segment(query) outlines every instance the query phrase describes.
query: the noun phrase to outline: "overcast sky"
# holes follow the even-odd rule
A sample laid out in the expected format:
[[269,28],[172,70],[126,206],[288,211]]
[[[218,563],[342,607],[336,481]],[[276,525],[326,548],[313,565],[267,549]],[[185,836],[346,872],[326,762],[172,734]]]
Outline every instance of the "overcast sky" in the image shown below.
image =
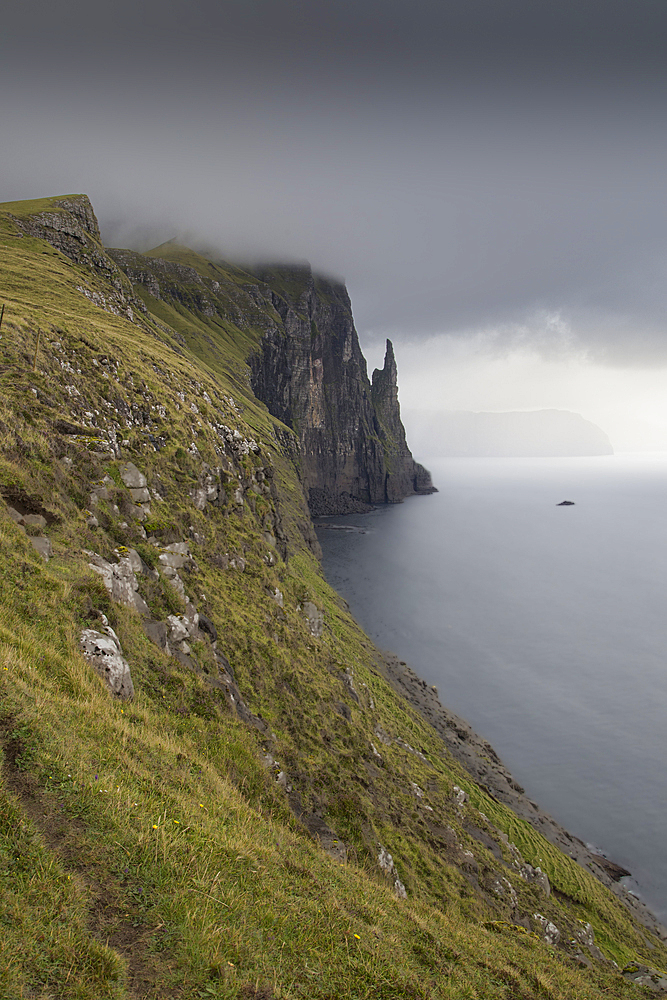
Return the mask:
[[602,424],[619,444],[667,442],[667,129],[667,3],[662,0],[193,0],[24,1],[5,12],[0,40],[1,201],[80,191],[90,194],[108,244],[146,248],[173,236],[240,258],[309,259],[320,270],[345,277],[371,367],[380,361],[384,336],[395,341],[404,407],[506,409],[552,406],[579,410]]

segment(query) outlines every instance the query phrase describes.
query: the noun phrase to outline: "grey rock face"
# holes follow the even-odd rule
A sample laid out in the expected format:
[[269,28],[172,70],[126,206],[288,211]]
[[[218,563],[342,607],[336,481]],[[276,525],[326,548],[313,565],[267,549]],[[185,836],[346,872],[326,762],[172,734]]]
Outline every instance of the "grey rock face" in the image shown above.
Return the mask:
[[547,944],[554,946],[558,944],[561,937],[561,933],[558,927],[542,915],[538,913],[533,913],[533,919],[541,928],[543,937]]
[[[256,269],[254,282],[220,284],[177,262],[143,257],[132,251],[116,250],[107,252],[134,284],[141,283],[154,297],[234,323],[243,330],[249,325],[264,332],[260,346],[249,359],[253,390],[273,414],[293,430],[294,436],[286,431],[281,446],[298,454],[306,497],[313,515],[367,511],[373,503],[398,502],[409,494],[433,492],[429,473],[414,461],[405,440],[398,404],[396,363],[389,342],[384,368],[374,374],[372,387],[353,321],[349,297],[343,284],[314,275],[309,266],[275,266]],[[267,491],[265,469],[254,482],[240,484],[228,501],[238,507],[253,501],[251,495]],[[201,510],[215,498],[219,485],[207,481],[191,492],[194,505]],[[227,446],[233,451],[244,446],[256,451],[256,443],[233,440],[238,433],[230,431]]]
[[397,502],[412,493],[433,491],[429,473],[415,463],[406,443],[398,402],[396,365],[390,341],[383,370],[374,372],[372,387],[354,326],[349,298],[343,285],[314,276],[308,267],[281,267],[259,271],[259,277],[271,287],[271,300],[281,322],[267,329],[259,352],[250,359],[254,393],[266,404],[270,412],[296,431],[301,447],[303,480],[312,515],[362,512],[374,503]]
[[[544,892],[547,898],[550,895],[551,889],[548,877],[539,867],[534,867],[525,862],[520,871],[521,877],[525,880],[534,884]],[[585,926],[590,927],[590,925]]]
[[[41,514],[23,514],[11,506],[7,506],[7,513],[23,533],[25,533],[25,526],[32,526],[42,529],[47,526],[47,521]],[[29,540],[36,551],[47,563],[53,553],[50,540],[47,537],[41,536],[31,536]]]
[[187,556],[178,553],[164,552],[158,556],[160,562],[163,566],[178,569],[183,567],[188,560]]
[[378,864],[381,869],[390,879],[393,883],[396,896],[403,899],[407,898],[407,892],[397,873],[392,856],[382,845],[379,845]]
[[207,635],[211,642],[216,642],[218,637],[218,632],[213,622],[208,617],[201,613],[198,613],[198,622],[197,622],[199,629]]
[[132,462],[120,463],[119,469],[122,480],[124,484],[128,489],[135,490],[143,490],[147,486],[147,482],[146,478]]
[[132,498],[135,503],[148,503],[150,500],[150,494],[146,486],[141,488],[131,488],[129,491]]
[[595,943],[594,932],[590,923],[582,921],[580,921],[581,927],[576,933],[576,937],[581,943],[587,947],[592,947]]
[[38,553],[46,561],[48,561],[52,554],[52,549],[50,540],[42,535],[37,537],[31,537],[30,542]]
[[119,268],[107,253],[101,243],[99,227],[89,199],[84,194],[51,199],[51,208],[28,217],[14,217],[15,225],[26,234],[47,241],[66,256],[78,263],[89,267],[113,287],[106,295],[90,289],[87,282],[76,289],[97,305],[117,315],[121,314],[133,321],[134,315],[132,308],[143,309],[142,304],[132,296],[131,289]]
[[324,616],[323,612],[319,610],[313,602],[305,601],[303,609],[308,622],[310,631],[314,637],[321,637],[324,627]]
[[90,557],[89,567],[101,576],[111,598],[146,615],[150,613],[147,605],[138,592],[138,582],[135,574],[142,571],[142,562],[136,550],[129,550],[128,554],[120,559],[116,564],[109,563],[96,553],[87,553]]
[[181,616],[170,615],[167,619],[167,625],[169,632],[169,638],[174,643],[184,642],[190,635],[190,630],[189,623]]
[[42,529],[47,526],[47,521],[41,514],[26,514],[23,518],[23,523],[28,526],[33,526]]
[[80,639],[83,655],[105,682],[109,690],[114,696],[124,700],[128,700],[134,697],[134,689],[129,665],[123,656],[119,640],[114,631],[108,626],[104,626],[104,632],[100,632],[93,629],[85,629],[82,633]]
[[650,968],[645,965],[634,962],[623,968],[623,977],[637,985],[646,987],[654,993],[667,993],[667,976],[662,971]]
[[152,642],[167,653],[171,653],[168,642],[168,631],[166,623],[159,621],[146,621],[143,626],[145,633]]
[[517,907],[518,899],[516,891],[507,877],[501,877],[494,880],[492,884],[493,891],[505,902],[513,908]]

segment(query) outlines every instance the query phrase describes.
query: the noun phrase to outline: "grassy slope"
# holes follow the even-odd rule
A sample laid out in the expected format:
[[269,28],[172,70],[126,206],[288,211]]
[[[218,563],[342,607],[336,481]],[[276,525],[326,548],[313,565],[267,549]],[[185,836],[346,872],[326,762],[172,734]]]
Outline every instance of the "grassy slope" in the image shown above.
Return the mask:
[[78,195],[65,195],[62,196],[2,203],[1,207],[2,213],[10,213],[19,218],[28,218],[42,212],[53,212],[64,215],[64,211],[58,203],[69,199],[81,197]]
[[[75,289],[90,274],[39,240],[16,238],[10,221],[0,227],[1,301],[8,303],[0,343],[0,382],[5,405],[0,416],[0,489],[33,499],[49,516],[54,557],[45,565],[26,537],[0,510],[0,656],[2,771],[0,822],[0,997],[296,997],[591,998],[639,994],[610,969],[579,970],[569,958],[509,923],[511,910],[488,888],[498,873],[510,875],[526,914],[539,910],[566,930],[580,918],[593,923],[599,944],[620,963],[634,957],[665,964],[665,951],[656,941],[651,949],[613,895],[483,792],[455,765],[432,730],[387,687],[374,668],[374,649],[325,582],[300,530],[306,517],[296,473],[272,436],[274,422],[245,386],[239,348],[227,351],[231,328],[156,302],[157,317],[186,339],[185,347],[149,320],[145,329],[101,310]],[[149,561],[151,548],[105,504],[97,531],[87,528],[88,489],[106,473],[119,483],[116,459],[96,455],[96,431],[63,440],[53,429],[56,418],[108,411],[121,400],[136,406],[163,405],[165,416],[153,415],[154,429],[170,435],[164,450],[154,452],[141,425],[123,429],[130,443],[122,452],[165,490],[149,528],[187,538],[190,525],[204,541],[192,546],[198,568],[185,580],[189,594],[215,623],[245,699],[268,723],[275,741],[245,726],[229,710],[220,693],[147,641],[138,614],[111,602],[99,578],[88,569],[83,547],[110,557],[117,544],[136,546]],[[196,510],[189,495],[205,461],[215,466],[218,442],[206,422],[212,416],[256,438],[275,463],[280,515],[290,550],[290,560],[267,566],[261,528],[270,503],[262,496],[239,511]],[[115,703],[78,651],[80,629],[98,622],[97,612],[104,611],[121,638],[138,693],[132,704]],[[271,750],[307,809],[318,810],[349,848],[346,865],[327,856],[295,819],[272,770],[262,765],[262,751]],[[529,862],[541,863],[559,893],[546,900],[465,833],[467,820],[497,839],[496,828],[508,832]],[[379,842],[391,851],[409,898],[398,901],[376,863]],[[163,582],[144,593],[157,618],[178,609],[178,596]],[[381,747],[382,767],[369,746],[376,725],[424,752],[425,761],[395,744]],[[300,606],[308,598],[326,612],[322,638],[311,637]],[[221,552],[245,554],[245,573],[221,569],[212,557]],[[474,855],[480,894],[447,831]],[[459,814],[451,792],[455,783],[469,791],[470,803]],[[353,668],[359,704],[340,677],[344,668]],[[31,372],[38,326],[43,330],[36,372]],[[283,610],[269,596],[275,586],[284,594]],[[99,366],[102,355],[117,359],[117,368]],[[427,791],[423,800],[414,796],[411,781]],[[200,458],[185,451],[195,439]],[[348,721],[335,708],[347,705]]]

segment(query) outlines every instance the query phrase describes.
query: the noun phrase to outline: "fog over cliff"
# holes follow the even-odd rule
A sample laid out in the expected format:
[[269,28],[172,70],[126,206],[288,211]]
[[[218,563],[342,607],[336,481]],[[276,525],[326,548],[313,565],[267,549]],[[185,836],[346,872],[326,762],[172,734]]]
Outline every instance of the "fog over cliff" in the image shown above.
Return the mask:
[[395,342],[404,405],[428,404],[432,409],[573,409],[607,429],[616,447],[667,447],[666,337],[667,204],[664,200],[667,8],[660,0],[563,2],[418,0],[193,0],[112,0],[107,5],[27,0],[5,14],[1,44],[3,201],[84,190],[94,200],[106,243],[145,249],[173,236],[246,260],[310,260],[316,269],[346,278],[370,368],[381,363],[386,335]]

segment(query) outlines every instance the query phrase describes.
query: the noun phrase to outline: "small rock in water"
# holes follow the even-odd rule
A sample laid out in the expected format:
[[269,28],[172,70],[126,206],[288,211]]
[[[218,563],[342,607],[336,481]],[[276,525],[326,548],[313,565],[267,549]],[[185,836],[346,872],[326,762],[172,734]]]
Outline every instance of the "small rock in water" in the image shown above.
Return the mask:
[[564,506],[575,505],[575,502],[567,500],[565,500],[560,503],[556,506]]

